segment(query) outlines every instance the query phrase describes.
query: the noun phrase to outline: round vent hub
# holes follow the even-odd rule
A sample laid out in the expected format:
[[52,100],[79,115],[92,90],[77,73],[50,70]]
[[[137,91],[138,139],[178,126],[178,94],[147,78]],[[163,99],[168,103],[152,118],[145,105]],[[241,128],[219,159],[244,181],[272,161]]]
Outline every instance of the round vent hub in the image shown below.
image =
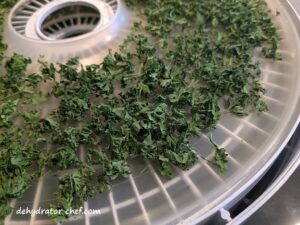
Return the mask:
[[73,57],[78,57],[83,64],[99,63],[107,54],[109,49],[114,50],[118,50],[119,45],[123,43],[124,38],[130,33],[133,22],[137,18],[135,13],[128,9],[122,0],[20,0],[12,10],[6,23],[3,36],[5,42],[8,46],[7,55],[18,53],[35,60],[42,56],[48,61],[57,62],[64,62]]
[[22,2],[13,12],[11,18],[11,24],[15,31],[16,31],[21,35],[27,38],[40,40],[55,41],[65,39],[76,38],[81,37],[94,31],[98,31],[111,24],[115,17],[116,16],[119,4],[118,0],[40,0],[31,0]]

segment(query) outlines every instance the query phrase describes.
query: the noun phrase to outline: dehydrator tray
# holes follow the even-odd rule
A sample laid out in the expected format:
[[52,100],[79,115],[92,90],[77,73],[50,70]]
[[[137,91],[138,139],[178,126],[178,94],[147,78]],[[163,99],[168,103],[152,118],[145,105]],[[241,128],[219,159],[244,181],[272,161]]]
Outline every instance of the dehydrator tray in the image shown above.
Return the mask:
[[[118,225],[161,224],[195,224],[207,221],[210,217],[229,205],[239,200],[250,188],[254,186],[271,165],[283,149],[299,122],[300,104],[300,39],[297,29],[299,22],[295,20],[285,1],[281,0],[267,0],[268,5],[272,12],[274,22],[279,28],[281,40],[280,53],[283,61],[274,61],[265,59],[257,52],[255,59],[261,62],[262,75],[261,82],[266,89],[264,99],[269,107],[269,112],[253,114],[247,117],[241,118],[228,115],[223,116],[216,129],[213,133],[213,139],[221,146],[227,149],[229,154],[228,171],[221,173],[205,161],[200,159],[198,163],[188,171],[184,172],[178,170],[172,179],[166,179],[157,174],[151,164],[140,159],[130,161],[131,174],[128,179],[119,179],[112,185],[112,190],[89,199],[84,205],[85,209],[101,209],[101,215],[87,215],[72,217],[69,221],[62,223],[68,225],[105,225],[114,224]],[[47,60],[62,62],[71,57],[79,56],[83,64],[98,62],[106,55],[108,49],[116,49],[129,32],[132,23],[137,16],[127,8],[122,1],[82,0],[40,0],[22,0],[14,8],[8,18],[4,36],[9,47],[8,54],[18,52],[35,59],[43,54]],[[63,35],[72,35],[72,30],[55,31],[49,32],[49,24],[39,23],[40,18],[46,16],[63,2],[67,6],[74,3],[95,9],[95,6],[107,20],[99,29],[71,40],[60,40],[49,42],[41,40],[41,35],[46,35],[49,39]],[[21,207],[30,209],[47,208],[54,199],[53,193],[58,182],[55,177],[42,177],[25,193],[23,198],[14,201],[10,204],[17,209]],[[36,225],[53,224],[46,215],[38,215],[34,217],[14,213],[5,219],[5,225],[24,224]],[[212,157],[208,138],[204,135],[191,138],[191,144],[198,153],[208,158]],[[84,21],[97,21],[97,14],[89,15],[81,13],[77,21],[82,21],[81,17],[85,17]],[[37,3],[29,6],[35,8],[31,13],[22,12],[23,4]],[[94,29],[93,23],[78,24],[84,29]],[[275,16],[277,11],[281,12],[279,16]],[[65,21],[50,21],[59,23]],[[87,19],[92,16],[92,20]]]

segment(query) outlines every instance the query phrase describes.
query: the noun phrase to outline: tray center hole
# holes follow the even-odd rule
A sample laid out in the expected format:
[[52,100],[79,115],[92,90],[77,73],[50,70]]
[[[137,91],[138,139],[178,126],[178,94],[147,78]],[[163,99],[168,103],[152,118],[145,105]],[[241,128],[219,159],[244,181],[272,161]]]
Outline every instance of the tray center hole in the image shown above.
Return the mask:
[[41,25],[41,31],[48,39],[53,40],[59,40],[71,38],[80,36],[88,33],[92,31],[97,27],[101,20],[101,16],[100,12],[96,8],[91,5],[85,3],[85,4],[66,6],[62,7],[49,14],[44,20]]

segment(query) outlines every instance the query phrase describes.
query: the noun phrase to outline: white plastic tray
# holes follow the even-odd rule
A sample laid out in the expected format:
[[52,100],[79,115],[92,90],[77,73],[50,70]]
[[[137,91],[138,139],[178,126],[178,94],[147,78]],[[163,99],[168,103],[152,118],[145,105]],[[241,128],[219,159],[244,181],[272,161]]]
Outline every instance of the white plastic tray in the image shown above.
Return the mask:
[[[270,166],[282,150],[293,131],[299,118],[300,106],[300,40],[296,29],[296,25],[280,0],[267,0],[268,4],[274,15],[274,22],[279,26],[282,39],[280,52],[284,60],[279,62],[263,59],[258,53],[255,58],[261,62],[262,74],[261,82],[267,91],[264,97],[270,109],[268,113],[257,113],[241,119],[230,115],[223,116],[213,135],[214,140],[229,151],[229,168],[225,173],[221,174],[213,167],[203,160],[186,172],[178,170],[173,179],[167,180],[159,176],[151,164],[140,159],[130,162],[132,174],[128,179],[120,179],[113,186],[111,192],[99,195],[86,202],[84,207],[90,209],[101,209],[101,215],[89,215],[73,218],[65,225],[105,225],[114,224],[118,225],[183,224],[194,224],[204,221],[224,207],[237,200],[252,187]],[[22,199],[12,202],[13,207],[46,208],[54,198],[51,194],[55,189],[57,182],[56,178],[50,177],[43,177],[26,193]],[[77,53],[59,55],[62,47],[65,53],[72,50],[72,42],[58,42],[54,50],[52,45],[34,40],[33,46],[41,52],[54,53],[51,60],[64,59]],[[10,36],[9,41],[9,52],[17,51],[29,55],[39,55],[34,50],[22,45],[24,39],[16,34],[9,24],[6,29],[6,37]],[[37,225],[53,223],[44,216],[31,217],[13,214],[6,219],[6,225],[23,224]],[[211,145],[204,135],[200,137],[194,137],[191,142],[195,149],[204,156],[211,157]],[[99,53],[85,57],[81,55],[83,63],[94,62],[107,53],[103,50],[112,46],[116,47],[124,34],[113,38],[106,47],[102,44]],[[126,25],[123,30],[129,29],[131,19],[127,19],[131,12],[124,10],[124,14],[120,14],[109,29],[113,33],[117,23]],[[91,50],[93,41],[96,36],[86,36],[86,47]],[[276,11],[280,11],[280,16],[275,17]],[[77,42],[77,46],[81,43]],[[146,168],[145,172],[141,173]]]

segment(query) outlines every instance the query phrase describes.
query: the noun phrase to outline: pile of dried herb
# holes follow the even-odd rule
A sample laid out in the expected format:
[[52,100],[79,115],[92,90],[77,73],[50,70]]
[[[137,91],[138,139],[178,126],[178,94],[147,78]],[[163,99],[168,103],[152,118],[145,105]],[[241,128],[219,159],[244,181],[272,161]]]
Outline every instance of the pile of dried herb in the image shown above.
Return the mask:
[[[136,22],[132,32],[120,47],[120,53],[109,52],[104,61],[96,65],[80,66],[78,59],[72,59],[64,64],[54,64],[40,61],[41,71],[34,74],[28,74],[26,70],[31,60],[17,54],[2,61],[6,71],[0,78],[0,219],[11,213],[10,200],[21,197],[34,181],[45,174],[58,176],[59,185],[56,195],[58,204],[50,206],[57,209],[66,209],[79,207],[89,197],[108,189],[110,181],[120,176],[127,177],[130,173],[126,160],[135,157],[143,157],[157,164],[160,172],[164,176],[171,176],[173,166],[186,170],[197,162],[198,156],[189,144],[189,137],[213,130],[224,112],[230,112],[238,116],[243,116],[255,111],[267,111],[267,106],[260,97],[265,92],[259,81],[260,73],[259,64],[253,61],[253,49],[260,46],[266,58],[280,59],[277,53],[279,38],[277,31],[270,18],[270,14],[263,0],[142,0],[127,0],[127,4],[146,18],[147,24]],[[226,171],[227,153],[212,142],[215,148],[215,158],[213,163],[222,171]],[[0,19],[2,23],[5,14],[15,1],[1,1]],[[46,116],[43,110],[47,103],[59,102]],[[55,221],[66,219],[67,214],[50,216]],[[225,101],[225,109],[221,110],[220,101]],[[5,50],[5,45],[1,44],[1,58]],[[52,87],[44,89],[45,84]]]

